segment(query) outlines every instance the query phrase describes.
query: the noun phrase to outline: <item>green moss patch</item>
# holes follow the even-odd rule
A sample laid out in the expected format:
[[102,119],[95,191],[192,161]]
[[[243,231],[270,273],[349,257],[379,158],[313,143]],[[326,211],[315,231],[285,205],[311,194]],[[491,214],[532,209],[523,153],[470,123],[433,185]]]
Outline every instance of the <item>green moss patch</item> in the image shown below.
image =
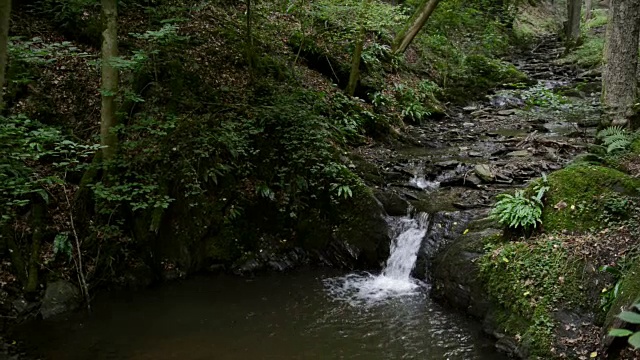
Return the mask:
[[548,232],[568,230],[569,231],[583,231],[600,228],[603,224],[600,217],[612,199],[622,196],[637,196],[640,185],[639,181],[618,170],[600,166],[577,164],[556,172],[548,176],[549,190],[546,195],[542,218],[543,227]]
[[622,311],[627,309],[638,300],[640,299],[640,258],[636,258],[634,262],[624,274],[620,280],[618,288],[618,294],[611,306],[607,314],[605,324],[605,328],[608,328],[616,316]]
[[560,241],[550,237],[525,242],[489,243],[486,247],[487,253],[480,258],[481,276],[492,299],[502,308],[504,320],[499,323],[507,333],[520,338],[522,343],[532,355],[544,356],[549,354],[552,345],[555,323],[552,312],[561,305],[565,307],[577,307],[584,302],[585,296],[581,290],[583,265],[578,261],[573,260]]

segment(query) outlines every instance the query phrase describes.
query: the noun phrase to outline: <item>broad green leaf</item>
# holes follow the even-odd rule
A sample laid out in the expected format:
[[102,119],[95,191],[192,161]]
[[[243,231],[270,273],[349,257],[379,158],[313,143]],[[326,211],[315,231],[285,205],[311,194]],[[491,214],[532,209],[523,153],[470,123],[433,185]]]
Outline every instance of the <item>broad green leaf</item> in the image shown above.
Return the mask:
[[640,314],[634,312],[624,311],[617,316],[617,317],[629,323],[636,324],[640,324]]
[[626,337],[633,334],[633,332],[629,330],[625,329],[611,329],[608,334],[609,336],[616,337]]
[[640,331],[633,334],[633,335],[629,337],[628,342],[628,343],[636,349],[640,348]]

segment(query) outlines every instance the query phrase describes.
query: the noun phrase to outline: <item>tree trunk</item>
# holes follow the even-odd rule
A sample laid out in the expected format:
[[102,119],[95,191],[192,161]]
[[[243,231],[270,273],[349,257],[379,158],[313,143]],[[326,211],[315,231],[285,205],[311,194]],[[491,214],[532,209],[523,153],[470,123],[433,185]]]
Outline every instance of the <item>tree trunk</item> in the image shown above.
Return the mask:
[[255,55],[253,37],[252,20],[252,15],[251,0],[246,0],[246,5],[247,9],[246,14],[246,40],[245,48],[250,77],[253,81],[253,75],[255,67]]
[[46,226],[45,218],[46,212],[46,205],[39,201],[34,203],[32,209],[32,219],[31,224],[33,231],[31,245],[31,253],[28,260],[28,274],[26,283],[24,289],[26,293],[33,293],[37,291],[39,266],[40,262],[40,250]]
[[567,0],[568,19],[565,30],[566,42],[568,48],[574,47],[577,43],[579,39],[580,35],[580,24],[581,14],[582,0]]
[[360,75],[360,65],[361,59],[366,33],[364,27],[361,27],[356,44],[352,58],[352,62],[349,80],[345,92],[350,96],[354,96],[354,95]]
[[111,64],[112,59],[118,56],[117,33],[117,0],[102,0],[103,33],[102,34],[102,88],[101,131],[101,141],[103,156],[103,160],[107,162],[112,159],[116,152],[118,143],[117,136],[112,130],[117,124],[115,97],[118,90],[118,71]]
[[417,34],[422,28],[437,6],[440,0],[425,0],[422,6],[418,9],[409,22],[410,26],[396,37],[394,41],[393,50],[394,53],[404,53]]
[[614,124],[619,125],[627,124],[631,125],[629,120],[634,117],[634,106],[638,94],[636,73],[638,64],[638,52],[640,33],[640,0],[612,0],[609,12],[609,18],[606,35],[606,44],[604,58],[603,81],[603,88],[602,99],[605,106],[609,111]]
[[585,14],[584,21],[586,22],[590,20],[591,18],[591,13],[593,4],[593,0],[585,0]]
[[355,91],[360,77],[360,66],[361,58],[365,40],[366,40],[366,33],[364,17],[366,16],[366,12],[369,4],[371,0],[365,0],[362,5],[360,17],[361,22],[359,31],[358,36],[356,40],[356,45],[352,57],[352,61],[350,74],[348,83],[345,92],[350,96],[354,96]]
[[4,97],[3,99],[7,59],[8,47],[8,37],[10,21],[11,4],[11,0],[0,0],[0,110],[4,109]]

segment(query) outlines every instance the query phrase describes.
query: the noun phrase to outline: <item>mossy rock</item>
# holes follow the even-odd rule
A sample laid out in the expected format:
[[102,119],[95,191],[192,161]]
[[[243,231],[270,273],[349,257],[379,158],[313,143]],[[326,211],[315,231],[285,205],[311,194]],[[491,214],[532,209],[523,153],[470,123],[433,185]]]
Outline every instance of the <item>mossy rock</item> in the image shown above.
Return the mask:
[[375,199],[371,190],[363,186],[359,186],[354,192],[354,196],[341,207],[339,224],[334,231],[334,236],[336,240],[347,245],[357,251],[355,255],[358,267],[376,268],[380,267],[381,263],[388,257],[390,240],[388,233],[388,226],[383,216],[383,209]]
[[[542,215],[542,224],[546,232],[565,231],[584,231],[597,228],[602,226],[599,216],[605,208],[607,200],[617,196],[637,196],[640,188],[640,181],[629,176],[621,171],[601,166],[582,164],[576,164],[548,175],[548,183],[549,189],[545,197],[545,205]],[[536,182],[529,187],[530,191],[540,182]]]
[[632,143],[630,147],[630,150],[632,154],[640,155],[640,139],[635,139]]
[[618,294],[608,312],[605,321],[605,329],[609,328],[618,314],[622,311],[628,310],[632,305],[640,299],[640,257],[637,257],[630,268],[624,274],[619,283],[618,290]]
[[494,320],[498,329],[510,336],[520,335],[521,339],[516,350],[527,358],[553,358],[550,351],[565,325],[583,321],[574,315],[580,313],[582,309],[591,308],[586,284],[590,278],[584,262],[573,257],[554,236],[544,236],[539,238],[515,242],[505,242],[500,239],[487,239],[486,252],[479,260],[480,275],[484,282],[486,290],[497,309],[492,309],[503,318]]

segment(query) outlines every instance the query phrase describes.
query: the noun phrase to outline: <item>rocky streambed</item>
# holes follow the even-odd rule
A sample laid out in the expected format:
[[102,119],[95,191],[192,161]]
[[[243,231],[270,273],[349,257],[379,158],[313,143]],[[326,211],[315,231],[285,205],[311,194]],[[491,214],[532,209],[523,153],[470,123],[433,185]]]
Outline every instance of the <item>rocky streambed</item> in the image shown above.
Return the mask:
[[[431,295],[445,305],[458,309],[480,320],[485,331],[497,339],[497,347],[510,355],[525,358],[530,356],[530,346],[520,341],[519,335],[505,333],[503,311],[493,303],[480,277],[479,258],[485,253],[483,240],[501,233],[501,229],[487,217],[497,194],[524,187],[533,180],[566,166],[587,150],[593,139],[602,114],[599,102],[600,80],[598,71],[583,71],[573,66],[556,62],[565,50],[554,38],[543,38],[535,48],[515,54],[511,61],[532,80],[529,84],[512,84],[464,107],[452,107],[444,118],[419,125],[408,125],[403,141],[393,145],[375,145],[360,148],[352,158],[353,165],[375,190],[375,194],[389,215],[401,215],[411,211],[430,213],[431,221],[420,251],[413,275],[432,284]],[[561,336],[570,339],[598,338],[599,331],[593,324],[595,316],[589,309],[581,313],[559,309],[551,315],[558,328],[563,329]],[[578,349],[572,355],[580,356]]]

